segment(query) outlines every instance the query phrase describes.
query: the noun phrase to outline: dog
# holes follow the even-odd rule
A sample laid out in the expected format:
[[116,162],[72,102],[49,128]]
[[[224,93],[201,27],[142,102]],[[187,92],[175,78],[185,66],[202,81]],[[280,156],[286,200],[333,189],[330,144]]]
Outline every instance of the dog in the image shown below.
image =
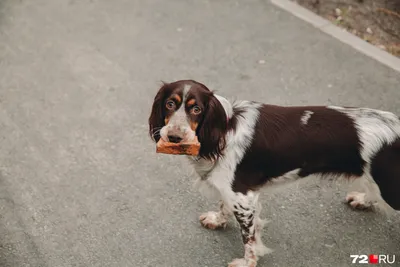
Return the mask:
[[[396,210],[400,210],[400,199],[398,195],[400,187],[400,118],[389,112],[365,108],[329,106],[300,106],[287,107],[260,103],[252,101],[238,101],[232,102],[208,89],[205,85],[193,80],[180,80],[170,83],[164,83],[155,96],[148,122],[150,136],[156,143],[160,138],[172,142],[191,141],[197,136],[201,146],[198,156],[187,156],[199,177],[200,182],[219,193],[220,205],[219,211],[210,211],[203,214],[199,218],[202,225],[210,229],[224,228],[230,216],[234,216],[240,226],[244,249],[244,257],[231,262],[228,267],[255,267],[259,257],[272,251],[263,245],[261,238],[261,231],[264,221],[259,218],[261,207],[259,200],[260,189],[267,187],[277,181],[294,181],[313,174],[341,176],[362,179],[376,185],[379,197]],[[374,203],[368,194],[359,192],[349,192],[345,200],[354,208],[370,208]]]

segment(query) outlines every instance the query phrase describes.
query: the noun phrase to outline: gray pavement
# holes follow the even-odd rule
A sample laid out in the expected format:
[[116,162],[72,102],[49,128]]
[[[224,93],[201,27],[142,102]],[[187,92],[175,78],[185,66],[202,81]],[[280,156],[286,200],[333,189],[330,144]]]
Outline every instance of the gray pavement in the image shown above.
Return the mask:
[[[365,56],[264,0],[229,1],[159,0],[64,0],[0,0],[0,266],[18,267],[23,266],[224,266],[234,258],[242,256],[241,238],[237,227],[232,221],[226,231],[215,232],[202,229],[197,220],[199,213],[216,208],[215,202],[206,199],[191,187],[193,180],[183,158],[156,154],[154,145],[147,136],[147,119],[151,103],[161,81],[191,78],[203,82],[227,97],[290,105],[305,104],[331,104],[380,108],[400,113],[400,74]],[[351,263],[350,254],[396,253],[400,264],[400,216],[351,211],[343,202],[347,184],[326,181],[322,183],[310,178],[284,188],[265,191],[263,216],[271,221],[264,230],[264,241],[276,252],[261,259],[260,266],[304,267],[329,267],[358,266]]]

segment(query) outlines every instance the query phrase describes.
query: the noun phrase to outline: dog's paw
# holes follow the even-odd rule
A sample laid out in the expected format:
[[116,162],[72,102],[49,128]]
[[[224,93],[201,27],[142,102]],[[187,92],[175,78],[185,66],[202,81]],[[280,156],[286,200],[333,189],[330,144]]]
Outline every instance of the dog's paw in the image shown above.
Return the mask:
[[228,267],[256,267],[257,263],[257,261],[253,259],[246,259],[242,258],[240,259],[236,259],[229,263]]
[[346,197],[346,201],[352,208],[357,209],[365,210],[366,209],[370,209],[372,208],[372,204],[371,202],[366,200],[366,193],[357,192],[353,191],[353,192],[348,193]]
[[222,215],[220,212],[208,211],[210,212],[203,213],[199,218],[200,222],[205,228],[212,229],[226,228],[227,222],[227,221]]

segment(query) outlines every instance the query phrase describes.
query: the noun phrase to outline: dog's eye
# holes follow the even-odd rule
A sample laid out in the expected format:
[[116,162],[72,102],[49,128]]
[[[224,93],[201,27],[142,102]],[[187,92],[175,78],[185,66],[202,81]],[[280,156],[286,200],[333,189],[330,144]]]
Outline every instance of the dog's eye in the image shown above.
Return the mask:
[[196,107],[195,105],[192,109],[192,113],[196,115],[201,113],[201,108],[200,107],[196,105]]
[[175,102],[171,100],[169,100],[168,102],[167,100],[166,107],[167,109],[171,110],[175,108]]

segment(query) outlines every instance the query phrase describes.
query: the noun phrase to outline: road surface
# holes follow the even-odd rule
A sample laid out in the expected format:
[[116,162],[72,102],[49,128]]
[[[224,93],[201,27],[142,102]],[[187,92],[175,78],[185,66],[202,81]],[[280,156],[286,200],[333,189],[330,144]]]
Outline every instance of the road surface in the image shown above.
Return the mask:
[[[1,0],[0,8],[0,266],[44,266],[48,267],[75,266],[182,266],[205,267],[226,266],[233,258],[242,257],[243,249],[238,228],[232,221],[225,231],[213,232],[202,228],[198,222],[199,213],[216,208],[216,203],[201,196],[192,186],[194,180],[183,158],[157,154],[147,134],[147,120],[154,95],[163,81],[192,78],[230,98],[246,99],[284,105],[315,104],[330,104],[381,108],[400,114],[400,74],[361,54],[264,0],[229,1],[193,0],[81,0]],[[263,196],[263,216],[271,221],[264,230],[264,242],[275,252],[260,259],[260,266],[305,267],[332,267],[353,266],[349,254],[396,253],[400,264],[400,217],[352,211],[343,203],[346,185],[327,181],[320,183],[312,178],[283,188],[267,191]]]

